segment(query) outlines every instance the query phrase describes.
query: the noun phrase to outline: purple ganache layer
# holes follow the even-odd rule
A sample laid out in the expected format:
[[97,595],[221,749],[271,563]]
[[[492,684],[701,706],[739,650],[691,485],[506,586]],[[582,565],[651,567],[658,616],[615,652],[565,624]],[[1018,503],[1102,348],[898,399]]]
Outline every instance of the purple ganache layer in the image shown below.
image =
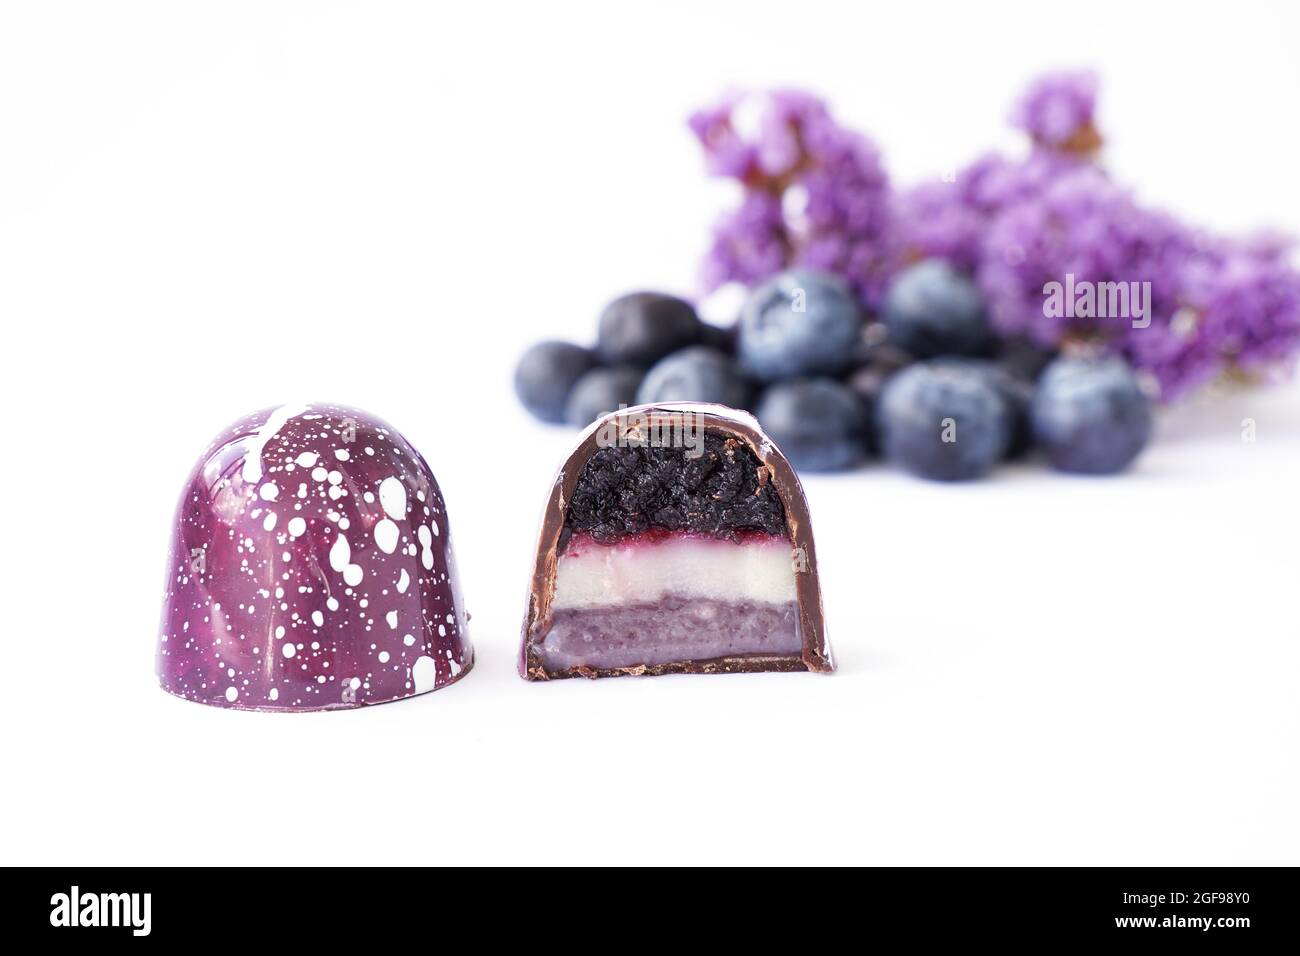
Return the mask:
[[579,667],[607,669],[751,656],[799,656],[803,650],[796,603],[738,602],[667,594],[656,603],[556,610],[551,631],[536,648],[542,665],[552,673]]

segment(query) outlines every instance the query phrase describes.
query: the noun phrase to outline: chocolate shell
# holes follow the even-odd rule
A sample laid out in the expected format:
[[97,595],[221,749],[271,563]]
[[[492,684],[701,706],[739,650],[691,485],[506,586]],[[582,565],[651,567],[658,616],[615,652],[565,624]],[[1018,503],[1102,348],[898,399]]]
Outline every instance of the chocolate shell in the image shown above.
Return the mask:
[[175,516],[157,655],[157,676],[164,691],[201,703],[246,710],[305,711],[361,707],[436,690],[464,676],[473,664],[444,501],[432,472],[418,452],[390,424],[356,409],[326,403],[270,408],[239,420],[209,444],[188,478]]
[[[769,671],[833,672],[834,666],[825,631],[816,554],[805,495],[791,465],[748,414],[714,404],[642,405],[605,416],[587,429],[557,475],[543,517],[523,629],[519,669],[524,679]],[[689,450],[673,448],[694,433],[704,435]]]

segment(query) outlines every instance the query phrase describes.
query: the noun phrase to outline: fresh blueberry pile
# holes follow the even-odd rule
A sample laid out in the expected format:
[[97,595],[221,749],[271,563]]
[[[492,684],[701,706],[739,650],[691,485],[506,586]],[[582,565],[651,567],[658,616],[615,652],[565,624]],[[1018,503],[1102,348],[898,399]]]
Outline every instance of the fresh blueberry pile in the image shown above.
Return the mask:
[[544,341],[525,352],[515,372],[518,398],[539,420],[585,426],[604,413],[632,404],[701,400],[754,411],[765,431],[801,471],[842,471],[879,456],[920,477],[949,481],[980,479],[1000,463],[1039,450],[1055,469],[1103,475],[1126,469],[1146,444],[1151,434],[1152,406],[1127,363],[1112,357],[1063,356],[1019,340],[1002,340],[991,331],[981,293],[967,275],[936,258],[906,267],[885,287],[880,318],[868,322],[852,290],[837,277],[805,269],[783,271],[753,288],[734,326],[725,329],[702,322],[688,302],[662,293],[640,292],[618,298],[601,314],[594,348]]
[[950,481],[980,478],[1003,461],[1037,453],[1058,471],[1111,474],[1130,466],[1152,436],[1152,399],[1171,402],[1216,379],[1265,381],[1300,357],[1300,277],[1290,245],[1274,236],[1231,237],[1210,233],[1141,202],[1105,166],[1096,118],[1096,78],[1087,73],[1059,73],[1039,78],[1016,105],[1012,121],[1026,136],[1024,155],[988,154],[935,180],[904,188],[890,181],[875,142],[837,122],[824,101],[796,89],[732,95],[689,119],[712,174],[732,180],[740,200],[718,220],[702,266],[702,291],[743,286],[748,296],[736,320],[726,329],[702,322],[689,302],[647,291],[615,299],[601,317],[594,349],[555,341],[536,345],[520,361],[515,381],[520,400],[537,418],[580,426],[621,405],[697,399],[751,410],[798,469],[839,471],[879,456],[921,477]]

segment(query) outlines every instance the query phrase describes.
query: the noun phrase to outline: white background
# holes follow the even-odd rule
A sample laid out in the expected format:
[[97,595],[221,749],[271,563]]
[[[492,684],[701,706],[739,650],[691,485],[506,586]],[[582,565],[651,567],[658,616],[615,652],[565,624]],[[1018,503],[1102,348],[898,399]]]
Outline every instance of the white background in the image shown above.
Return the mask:
[[[1017,145],[1002,120],[1021,84],[1041,68],[1094,64],[1104,75],[1102,113],[1112,167],[1144,197],[1216,228],[1300,227],[1295,6],[1246,4],[692,4],[647,5],[439,4],[5,4],[0,15],[0,326],[3,330],[2,759],[0,855],[10,863],[806,862],[1179,864],[1300,862],[1300,628],[1296,618],[1300,392],[1295,386],[1178,408],[1134,473],[1114,480],[1070,479],[1024,465],[957,488],[918,482],[881,467],[808,481],[838,674],[523,683],[513,664],[538,513],[571,434],[534,425],[515,406],[508,381],[517,351],[541,336],[589,337],[604,301],[633,287],[690,291],[709,223],[731,194],[706,176],[683,119],[730,85],[802,84],[829,96],[839,117],[877,137],[897,180],[936,175],[988,148]],[[217,430],[245,412],[305,397],[355,404],[390,419],[427,455],[448,499],[479,660],[468,679],[434,695],[358,712],[283,717],[198,707],[156,689],[153,656],[171,512],[190,463]],[[1239,440],[1244,416],[1257,419],[1257,443]]]

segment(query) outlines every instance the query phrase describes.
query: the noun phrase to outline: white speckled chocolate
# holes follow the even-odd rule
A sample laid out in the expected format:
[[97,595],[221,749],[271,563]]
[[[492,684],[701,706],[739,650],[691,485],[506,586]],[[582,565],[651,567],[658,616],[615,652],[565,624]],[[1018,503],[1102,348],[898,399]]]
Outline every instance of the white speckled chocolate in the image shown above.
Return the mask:
[[234,423],[207,447],[187,481],[175,517],[157,658],[158,681],[167,692],[198,702],[237,709],[298,711],[348,708],[389,701],[435,690],[462,677],[474,663],[459,591],[445,506],[435,478],[420,454],[390,425],[357,409],[318,403],[263,410]]

